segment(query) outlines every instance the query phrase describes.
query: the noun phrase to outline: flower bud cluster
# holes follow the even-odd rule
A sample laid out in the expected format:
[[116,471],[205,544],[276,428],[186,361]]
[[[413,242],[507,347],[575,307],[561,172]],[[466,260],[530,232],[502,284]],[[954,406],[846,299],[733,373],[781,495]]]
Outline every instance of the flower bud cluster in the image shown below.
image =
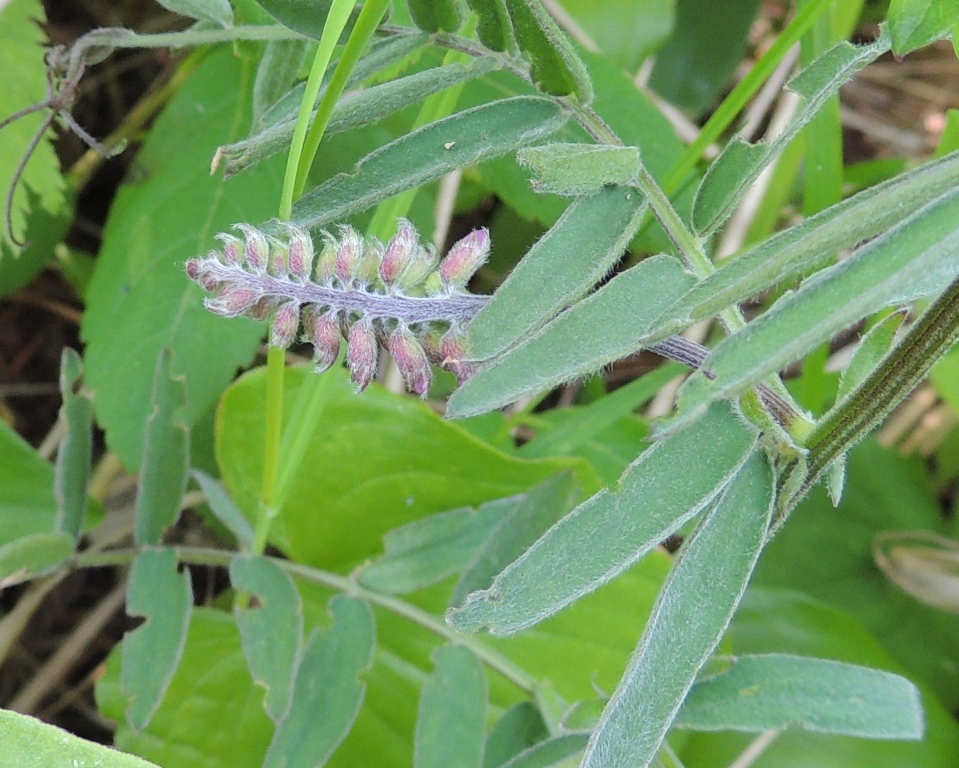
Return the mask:
[[187,275],[212,295],[205,299],[206,308],[225,317],[243,316],[270,321],[270,345],[286,349],[299,337],[313,345],[317,372],[323,372],[335,363],[345,340],[346,362],[358,390],[366,387],[375,376],[380,346],[389,350],[409,389],[425,398],[432,382],[431,362],[449,369],[462,381],[474,371],[467,361],[466,327],[489,299],[468,293],[465,286],[488,257],[490,244],[487,229],[475,230],[453,245],[442,260],[431,246],[424,246],[412,224],[401,219],[396,233],[386,245],[344,225],[335,236],[324,232],[318,253],[308,233],[291,224],[286,225],[284,238],[272,237],[247,224],[235,225],[240,237],[225,233],[218,235],[223,249],[186,262]]

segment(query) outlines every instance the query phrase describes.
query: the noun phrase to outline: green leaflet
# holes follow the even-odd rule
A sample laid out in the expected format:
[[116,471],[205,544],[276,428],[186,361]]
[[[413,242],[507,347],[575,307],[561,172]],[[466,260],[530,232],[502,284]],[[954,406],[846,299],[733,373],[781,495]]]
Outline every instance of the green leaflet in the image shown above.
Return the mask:
[[146,621],[124,637],[121,645],[122,655],[121,686],[129,701],[126,712],[127,723],[136,731],[146,727],[159,707],[174,675],[184,649],[192,608],[193,594],[188,572],[178,573],[176,553],[171,549],[145,548],[137,556],[130,570],[127,612],[130,616],[142,616]]
[[548,737],[548,731],[538,707],[531,701],[524,701],[507,709],[495,723],[486,739],[484,751],[483,768],[500,768],[517,755]]
[[303,196],[293,207],[292,223],[308,229],[331,223],[368,208],[389,196],[434,180],[454,170],[502,155],[553,133],[566,122],[566,115],[556,103],[541,97],[522,96],[505,99],[463,111],[424,127],[383,146],[360,161],[354,173],[338,175]]
[[756,449],[739,469],[691,538],[685,542],[669,576],[638,647],[589,741],[582,768],[629,768],[650,765],[697,674],[720,641],[743,594],[764,544],[775,497],[775,477],[764,450]]
[[552,144],[524,149],[517,154],[517,160],[532,172],[531,186],[539,193],[550,193],[573,197],[596,193],[605,185],[627,186],[633,183],[641,166],[640,151],[637,147],[625,147],[576,143],[563,144]]
[[460,0],[407,0],[408,7],[412,18],[417,27],[429,33],[442,32],[454,32],[459,29],[463,22],[464,10]]
[[191,474],[197,482],[204,494],[207,503],[214,516],[232,533],[241,549],[247,551],[251,548],[254,538],[254,531],[250,522],[246,519],[222,484],[200,470],[193,470]]
[[252,117],[254,122],[258,121],[281,100],[295,82],[304,63],[310,46],[310,41],[304,38],[296,40],[278,40],[267,43],[260,61],[253,87]]
[[469,595],[462,605],[449,613],[448,621],[463,631],[474,631],[487,626],[493,634],[510,634],[534,625],[616,577],[709,504],[722,492],[754,448],[756,436],[727,403],[716,403],[700,421],[688,429],[674,433],[644,452],[622,477],[618,488],[595,494],[548,530],[535,544],[494,578],[491,588]]
[[93,403],[92,393],[73,390],[81,385],[83,373],[82,359],[73,349],[65,348],[61,356],[60,388],[62,403],[60,417],[66,425],[67,433],[57,452],[55,487],[58,510],[57,529],[68,533],[76,539],[83,527],[88,500],[88,486],[91,468]]
[[229,0],[157,0],[162,6],[176,13],[198,20],[211,22],[219,26],[228,27],[233,24],[234,18],[232,9]]
[[271,719],[278,723],[288,712],[292,698],[294,679],[303,641],[303,612],[302,601],[291,577],[267,558],[239,555],[230,562],[230,579],[234,588],[242,592],[252,593],[257,599],[257,607],[243,607],[239,601],[234,604],[234,614],[251,674],[256,682],[265,688],[264,708]]
[[888,12],[889,25],[894,51],[897,56],[904,56],[908,53],[949,35],[959,20],[959,4],[953,0],[891,0]]
[[788,87],[803,99],[803,106],[790,122],[786,129],[771,142],[747,143],[739,139],[730,142],[710,167],[701,183],[694,202],[692,220],[694,228],[703,236],[712,233],[726,221],[760,173],[814,117],[826,101],[836,93],[841,86],[890,47],[889,34],[883,34],[875,43],[859,47],[843,42],[831,49],[792,80]]
[[545,391],[564,382],[592,372],[639,349],[653,319],[694,283],[694,278],[685,272],[677,260],[669,256],[657,256],[646,260],[617,276],[591,296],[565,312],[533,336],[483,366],[453,394],[449,401],[447,415],[453,417],[473,415],[500,407],[532,393]]
[[415,742],[414,768],[482,768],[487,716],[487,683],[485,670],[474,654],[465,648],[449,645],[438,648],[433,655],[436,664],[434,673],[424,685],[418,709]]
[[366,685],[361,676],[371,667],[375,645],[375,627],[372,611],[365,602],[339,595],[328,604],[334,622],[328,630],[311,638],[298,665],[290,709],[279,723],[263,764],[263,768],[312,768],[325,764],[352,727],[364,697]]
[[836,398],[837,403],[866,379],[892,347],[898,330],[906,314],[903,310],[888,316],[878,323],[865,334],[859,343],[852,357],[842,373]]
[[[317,39],[321,37],[333,0],[256,0],[256,2],[274,18],[285,26],[304,35]],[[357,11],[354,11],[350,22],[343,33],[348,35]]]
[[488,48],[498,51],[507,51],[512,49],[515,44],[513,34],[512,23],[505,0],[466,0],[477,17],[477,34],[481,42]]
[[555,766],[566,765],[565,761],[582,751],[586,743],[586,736],[578,734],[567,734],[558,736],[542,742],[526,750],[502,766],[502,768],[551,768]]
[[74,554],[76,543],[73,534],[61,532],[40,532],[26,535],[4,544],[0,544],[0,588],[30,580],[53,570],[62,564]]
[[698,730],[738,730],[754,732],[785,729],[797,723],[806,730],[876,739],[912,740],[922,738],[924,720],[919,690],[904,677],[875,669],[823,659],[779,654],[734,657],[729,668],[695,684],[676,721],[676,726]]
[[158,768],[155,764],[96,743],[91,742],[29,716],[6,710],[0,710],[0,764],[22,768],[48,768],[55,765],[69,765],[73,768]]

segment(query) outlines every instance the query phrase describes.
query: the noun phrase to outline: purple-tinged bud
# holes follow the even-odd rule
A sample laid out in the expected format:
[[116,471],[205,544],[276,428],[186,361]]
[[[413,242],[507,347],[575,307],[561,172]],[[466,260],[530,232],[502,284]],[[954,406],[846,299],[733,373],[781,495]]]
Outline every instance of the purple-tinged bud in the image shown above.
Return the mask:
[[396,362],[398,368],[408,388],[415,393],[425,398],[432,383],[432,371],[424,349],[408,327],[401,325],[389,336],[389,352]]
[[442,365],[454,374],[459,382],[463,383],[475,373],[475,366],[465,360],[468,356],[468,345],[462,332],[458,330],[451,330],[443,337],[440,347],[442,359]]
[[269,244],[264,234],[250,225],[244,224],[238,224],[233,227],[243,233],[245,242],[245,262],[254,273],[260,274],[265,273],[269,257]]
[[441,366],[443,359],[441,352],[441,335],[437,330],[430,328],[417,332],[417,338],[426,355],[430,362]]
[[439,272],[443,282],[447,287],[454,289],[463,289],[472,276],[488,259],[490,248],[490,240],[487,228],[481,228],[472,232],[454,244],[440,264]]
[[205,305],[209,310],[226,317],[234,317],[244,314],[261,299],[259,292],[247,286],[229,285],[215,298],[209,298],[205,300]]
[[337,250],[334,271],[336,277],[345,283],[351,282],[357,275],[364,250],[364,239],[354,228],[347,226],[341,227],[339,246]]
[[329,369],[338,359],[341,343],[341,331],[340,326],[333,312],[321,315],[317,314],[310,330],[309,340],[314,344],[314,360],[316,373],[322,373]]
[[294,342],[299,325],[299,305],[295,302],[291,301],[283,304],[279,307],[274,318],[271,332],[270,345],[277,348],[286,349]]
[[236,237],[227,233],[218,233],[215,238],[223,244],[222,259],[225,264],[232,266],[240,264],[245,260],[245,250],[241,241]]
[[371,321],[364,317],[357,321],[350,327],[347,341],[348,345],[346,357],[352,380],[356,383],[358,392],[364,390],[375,376],[377,363],[378,347],[376,338]]
[[379,266],[379,275],[386,286],[392,286],[408,267],[416,255],[416,251],[419,245],[418,240],[418,233],[409,221],[405,219],[399,219],[397,231],[387,245],[384,256]]
[[187,275],[188,275],[189,279],[195,282],[199,282],[202,273],[201,262],[200,258],[192,258],[187,261],[185,266]]
[[335,273],[335,267],[337,258],[338,244],[334,238],[328,233],[323,232],[324,244],[317,260],[315,271],[317,280],[325,285],[330,285],[334,279]]
[[288,277],[289,273],[289,249],[287,243],[274,238],[269,238],[269,260],[267,272],[272,275],[278,277]]
[[288,230],[289,234],[289,274],[303,283],[309,279],[314,258],[314,249],[312,240],[308,234],[294,225],[290,225]]
[[273,315],[281,301],[281,299],[275,296],[264,296],[245,313],[245,315],[255,320],[264,321],[268,319]]

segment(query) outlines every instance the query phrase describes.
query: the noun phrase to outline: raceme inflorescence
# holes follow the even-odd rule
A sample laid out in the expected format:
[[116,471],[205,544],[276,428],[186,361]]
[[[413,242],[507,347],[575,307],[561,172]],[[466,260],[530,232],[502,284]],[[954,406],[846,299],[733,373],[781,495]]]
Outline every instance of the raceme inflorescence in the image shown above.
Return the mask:
[[397,231],[385,246],[375,238],[366,238],[351,226],[341,226],[336,237],[325,231],[318,254],[308,233],[292,224],[284,224],[285,237],[273,237],[246,223],[234,226],[243,238],[224,232],[217,236],[224,248],[186,262],[187,275],[213,295],[205,299],[206,308],[225,317],[245,316],[271,322],[270,345],[288,349],[302,327],[302,338],[313,345],[317,372],[326,371],[338,358],[342,341],[347,341],[346,359],[352,378],[361,390],[375,377],[380,344],[388,349],[410,390],[425,397],[433,380],[430,362],[449,368],[462,382],[473,370],[465,361],[465,328],[489,299],[466,292],[467,282],[488,257],[490,244],[487,229],[475,230],[454,244],[441,260],[434,247],[422,244],[415,228],[407,220],[400,220]]

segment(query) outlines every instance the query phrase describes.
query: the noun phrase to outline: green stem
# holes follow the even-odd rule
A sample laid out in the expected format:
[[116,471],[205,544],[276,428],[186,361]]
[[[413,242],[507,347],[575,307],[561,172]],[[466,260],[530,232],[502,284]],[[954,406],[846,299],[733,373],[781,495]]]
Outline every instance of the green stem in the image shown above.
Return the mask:
[[[462,634],[448,626],[443,618],[430,613],[399,598],[367,589],[348,577],[279,558],[269,558],[275,565],[292,576],[333,589],[344,594],[369,602],[408,620],[446,640],[468,648],[489,667],[529,694],[535,694],[539,681],[504,655],[492,649],[476,636]],[[176,547],[174,549],[181,563],[228,568],[235,552],[206,548]],[[85,568],[124,565],[131,563],[138,553],[137,549],[78,553],[73,562],[75,567]]]

